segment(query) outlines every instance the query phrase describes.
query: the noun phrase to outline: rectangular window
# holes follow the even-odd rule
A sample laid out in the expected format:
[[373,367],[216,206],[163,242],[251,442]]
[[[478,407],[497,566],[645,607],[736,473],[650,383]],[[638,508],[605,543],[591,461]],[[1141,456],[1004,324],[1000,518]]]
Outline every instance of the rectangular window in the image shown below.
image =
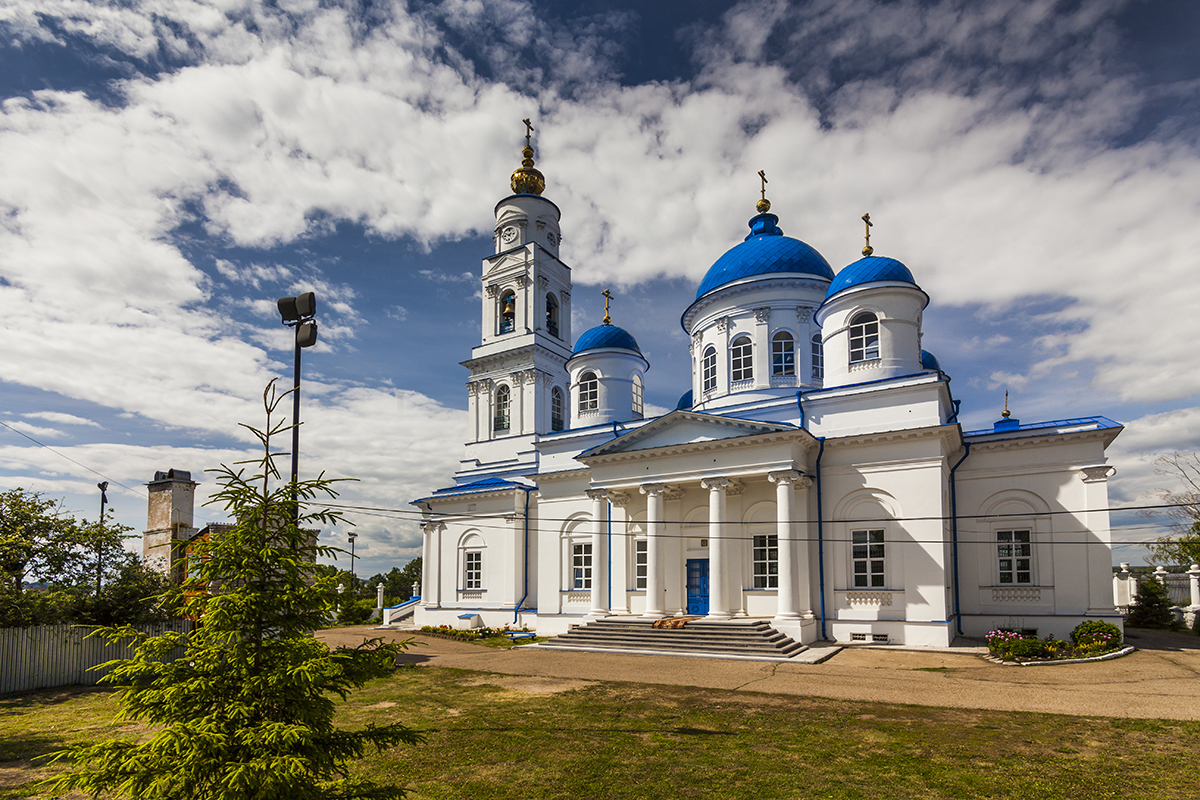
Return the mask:
[[572,589],[579,590],[592,588],[592,543],[577,543],[572,546]]
[[471,590],[477,590],[482,588],[482,553],[478,551],[469,551],[464,554],[464,589]]
[[877,318],[872,314],[867,314],[856,317],[856,321],[851,324],[849,332],[850,338],[850,363],[857,363],[880,358],[879,339],[879,324]]
[[648,544],[646,539],[635,540],[635,589],[640,590],[645,590],[647,586]]
[[1032,551],[1030,531],[1026,530],[997,531],[997,548],[999,572],[999,584],[1032,584]]
[[813,380],[823,380],[824,370],[823,345],[819,333],[811,339],[812,373]]
[[778,544],[777,533],[768,535],[754,535],[753,540],[753,589],[767,589],[778,588]]
[[885,574],[885,547],[883,530],[858,530],[852,532],[853,587],[858,588],[882,588],[886,585]]

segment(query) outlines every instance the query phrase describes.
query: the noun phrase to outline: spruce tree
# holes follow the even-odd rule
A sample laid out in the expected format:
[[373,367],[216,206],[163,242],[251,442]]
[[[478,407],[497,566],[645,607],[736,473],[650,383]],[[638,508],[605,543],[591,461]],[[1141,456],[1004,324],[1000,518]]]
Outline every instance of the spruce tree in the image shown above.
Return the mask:
[[128,627],[101,628],[97,633],[111,640],[135,639],[135,658],[115,662],[106,680],[121,686],[121,718],[147,721],[156,731],[146,743],[114,740],[64,751],[55,756],[74,762],[70,770],[48,782],[51,788],[151,800],[304,800],[320,798],[403,798],[405,790],[349,778],[347,765],[369,749],[419,743],[422,735],[399,723],[344,731],[334,726],[335,698],[393,670],[400,645],[378,643],[331,651],[311,634],[331,617],[336,593],[332,579],[316,577],[315,559],[333,550],[317,544],[313,529],[338,522],[338,514],[312,505],[318,498],[336,498],[333,481],[323,476],[294,484],[281,480],[270,442],[292,428],[276,419],[279,405],[291,393],[277,394],[272,381],[263,396],[267,420],[263,431],[247,426],[262,444],[262,457],[215,470],[219,489],[211,502],[222,505],[234,522],[203,541],[191,542],[189,580],[163,598],[198,623],[190,634],[140,635]]

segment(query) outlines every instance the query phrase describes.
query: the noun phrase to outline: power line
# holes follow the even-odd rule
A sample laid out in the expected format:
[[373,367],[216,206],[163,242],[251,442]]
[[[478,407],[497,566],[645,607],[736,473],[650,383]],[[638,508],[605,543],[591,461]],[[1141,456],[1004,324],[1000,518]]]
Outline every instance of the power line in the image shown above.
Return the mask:
[[[1163,503],[1078,510],[1061,510],[983,514],[936,515],[902,517],[869,517],[850,519],[826,519],[826,523],[856,523],[937,521],[997,519],[1025,519],[1067,515],[1083,515],[1102,512],[1139,511],[1186,507],[1192,507],[1193,503]],[[326,507],[358,512],[373,516],[397,516],[415,521],[429,519],[427,512],[403,508],[393,508],[332,503],[323,503]],[[488,520],[514,516],[514,512],[468,512],[439,514],[435,513],[432,519]],[[693,521],[665,518],[658,521],[664,524],[709,525],[709,521]],[[537,516],[538,522],[568,522],[578,517],[555,517]],[[722,520],[717,524],[728,525],[750,524],[739,520]],[[805,519],[792,519],[791,523],[804,524],[816,521]]]
[[110,482],[137,494],[145,496],[145,492],[134,489],[109,476],[94,469],[76,460],[23,432],[0,420],[0,425],[46,449],[53,453],[102,478]]

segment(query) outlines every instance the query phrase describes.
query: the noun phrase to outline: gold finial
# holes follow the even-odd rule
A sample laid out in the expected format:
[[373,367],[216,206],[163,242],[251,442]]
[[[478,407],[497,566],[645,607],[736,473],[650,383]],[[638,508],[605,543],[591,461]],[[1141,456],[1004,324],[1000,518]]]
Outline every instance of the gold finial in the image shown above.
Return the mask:
[[1004,409],[1002,413],[1003,418],[1007,419],[1012,415],[1008,408],[1009,398],[1009,392],[1010,391],[1006,390],[1005,397],[1005,404]]
[[533,127],[529,118],[522,120],[526,128],[526,143],[522,151],[523,158],[521,167],[514,171],[511,180],[512,192],[519,193],[540,195],[545,189],[545,179],[541,172],[535,168],[533,159],[534,151],[531,145],[531,135]]
[[868,257],[873,254],[873,249],[870,244],[871,227],[873,227],[873,223],[871,222],[869,213],[865,213],[862,218],[866,225],[865,234],[865,238],[866,244],[862,251],[863,255]]
[[758,174],[761,180],[761,198],[756,205],[756,208],[759,213],[765,213],[769,211],[771,207],[771,202],[765,198],[765,187],[768,182],[764,170],[760,170]]
[[605,325],[611,324],[611,318],[609,312],[609,304],[612,298],[610,290],[606,289],[601,293],[605,298],[605,314],[602,321]]

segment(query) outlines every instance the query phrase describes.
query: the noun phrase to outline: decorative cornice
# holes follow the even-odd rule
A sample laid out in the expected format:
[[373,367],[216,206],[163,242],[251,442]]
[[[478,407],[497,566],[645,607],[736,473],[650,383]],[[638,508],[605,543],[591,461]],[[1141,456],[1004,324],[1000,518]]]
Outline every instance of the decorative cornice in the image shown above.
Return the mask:
[[1110,465],[1098,465],[1094,466],[1087,466],[1080,468],[1081,473],[1080,478],[1085,483],[1097,483],[1106,482],[1108,478],[1116,473],[1116,468]]
[[642,494],[649,496],[654,496],[661,495],[665,492],[667,488],[664,484],[658,483],[651,483],[649,484],[644,484],[638,488]]
[[804,323],[809,321],[815,309],[809,306],[798,306],[796,309],[797,318],[799,322]]
[[613,506],[620,508],[623,508],[629,504],[632,498],[627,492],[615,490],[608,490],[608,497]]
[[589,489],[585,491],[585,495],[590,499],[594,501],[597,500],[608,500],[608,492],[604,489]]
[[794,277],[780,277],[770,278],[756,275],[756,278],[742,283],[723,286],[699,298],[685,310],[681,320],[685,329],[690,332],[703,311],[717,303],[739,295],[764,289],[787,288],[795,288],[810,289],[823,295],[828,288],[830,281],[813,276],[809,279]]
[[730,482],[727,478],[721,477],[702,478],[700,482],[702,488],[711,492],[718,491],[724,491]]
[[763,323],[769,322],[771,309],[768,307],[761,307],[753,309],[756,322]]
[[729,438],[683,443],[640,450],[623,451],[615,453],[583,457],[578,455],[576,459],[586,464],[605,464],[683,454],[757,445],[790,440],[797,440],[806,445],[806,449],[814,447],[815,440],[809,432],[801,429],[793,431],[783,431]]
[[540,473],[524,476],[536,484],[547,483],[556,481],[580,478],[590,475],[591,470],[587,468],[577,468],[544,473]]
[[1094,439],[1107,440],[1111,441],[1123,428],[1107,428],[1084,431],[1076,431],[1030,436],[1021,436],[999,439],[991,439],[979,441],[972,437],[971,442],[972,451],[999,450],[1007,450],[1030,446],[1039,446],[1051,443],[1061,442],[1067,439],[1075,441]]
[[767,475],[769,482],[777,484],[790,484],[797,488],[808,488],[812,483],[811,479],[794,469],[772,472]]
[[681,500],[686,494],[685,490],[679,486],[667,486],[663,496],[665,500],[672,501],[677,500]]
[[559,353],[537,344],[528,344],[516,348],[499,351],[489,355],[460,362],[460,365],[469,369],[475,374],[516,362],[528,361],[537,356],[545,357],[564,366],[568,358]]
[[490,283],[485,288],[485,293],[488,298],[496,298],[500,289],[500,284],[496,283]]

